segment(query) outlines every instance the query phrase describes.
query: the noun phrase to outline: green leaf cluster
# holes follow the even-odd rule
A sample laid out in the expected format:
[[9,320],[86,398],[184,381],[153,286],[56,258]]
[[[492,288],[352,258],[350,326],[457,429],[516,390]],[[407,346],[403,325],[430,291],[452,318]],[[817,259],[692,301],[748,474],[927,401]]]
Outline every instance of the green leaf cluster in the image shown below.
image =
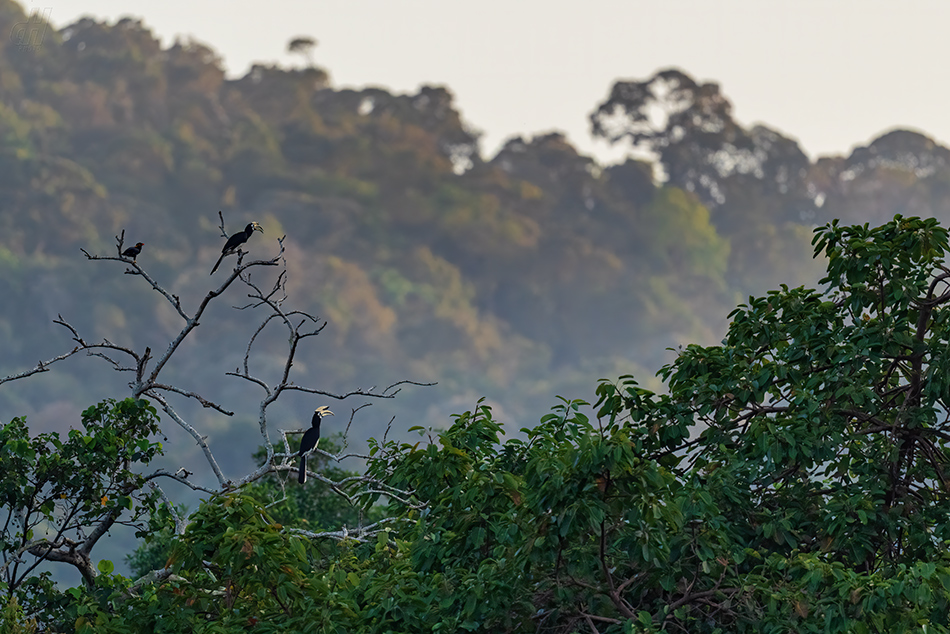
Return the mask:
[[95,565],[89,558],[89,551],[101,534],[99,527],[106,529],[116,524],[132,526],[145,531],[160,501],[157,493],[146,488],[147,476],[140,471],[162,452],[162,444],[151,438],[159,432],[156,410],[144,400],[128,398],[122,401],[106,400],[82,412],[81,429],[71,429],[64,439],[56,432],[32,435],[23,418],[17,418],[0,428],[0,498],[5,516],[0,533],[0,592],[11,599],[18,596],[23,610],[29,615],[45,614],[45,620],[55,616],[62,607],[64,598],[52,582],[49,570],[39,567],[45,560],[58,561],[65,557],[80,569],[87,583],[92,584],[99,572],[107,575],[113,571],[112,563],[104,560]]

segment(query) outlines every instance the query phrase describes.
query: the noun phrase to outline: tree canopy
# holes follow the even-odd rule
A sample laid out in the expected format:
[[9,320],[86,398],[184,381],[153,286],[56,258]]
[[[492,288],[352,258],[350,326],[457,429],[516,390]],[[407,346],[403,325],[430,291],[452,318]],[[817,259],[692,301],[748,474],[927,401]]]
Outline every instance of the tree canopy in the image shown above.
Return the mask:
[[[280,522],[247,490],[223,491],[205,500],[169,544],[165,566],[140,580],[126,579],[101,563],[83,587],[59,593],[47,584],[2,582],[9,598],[3,619],[29,631],[31,617],[74,632],[379,631],[606,632],[803,632],[950,631],[950,498],[945,466],[950,458],[950,355],[950,269],[945,265],[949,234],[935,220],[898,216],[882,226],[828,224],[814,231],[814,250],[828,261],[821,290],[783,286],[736,308],[724,342],[716,346],[688,345],[660,372],[666,392],[645,390],[632,375],[599,382],[593,419],[580,400],[564,400],[521,436],[501,441],[504,429],[484,403],[460,415],[442,432],[416,427],[421,441],[372,440],[366,478],[386,486],[370,496],[383,503],[373,537],[319,534],[299,529],[293,513]],[[6,492],[20,490],[34,473],[52,473],[44,455],[52,442],[61,479],[69,445],[43,435],[29,441],[19,418],[3,428],[3,461],[21,460],[20,469],[5,471]],[[92,423],[119,415],[149,418],[148,410],[130,401],[91,408],[83,415]],[[83,509],[109,514],[114,504],[82,490]],[[157,512],[154,496],[144,508],[154,518],[143,533],[156,532],[169,515]],[[125,445],[144,461],[152,450],[141,442]],[[102,440],[77,434],[69,439],[80,446]],[[19,541],[4,537],[5,557],[11,557]],[[115,473],[105,462],[91,469]]]

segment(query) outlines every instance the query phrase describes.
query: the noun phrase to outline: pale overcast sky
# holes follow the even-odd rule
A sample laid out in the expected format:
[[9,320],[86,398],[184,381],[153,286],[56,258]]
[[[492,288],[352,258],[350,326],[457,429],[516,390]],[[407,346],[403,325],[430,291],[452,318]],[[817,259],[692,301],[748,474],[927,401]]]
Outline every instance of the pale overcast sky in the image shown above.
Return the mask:
[[845,152],[896,126],[917,129],[950,146],[950,85],[946,68],[950,57],[950,3],[943,0],[625,0],[66,0],[38,0],[25,4],[28,11],[45,10],[58,28],[86,15],[113,21],[126,14],[142,18],[168,45],[176,35],[190,35],[219,52],[231,77],[244,74],[254,61],[300,64],[298,57],[286,53],[286,43],[296,35],[316,37],[315,62],[329,71],[335,87],[381,86],[398,92],[414,91],[423,83],[449,86],[466,121],[483,132],[482,149],[490,157],[508,136],[562,130],[581,151],[607,156],[603,147],[590,140],[587,117],[617,78],[646,78],[659,69],[676,65],[697,79],[719,82],[743,124],[764,123],[798,139],[810,156]]

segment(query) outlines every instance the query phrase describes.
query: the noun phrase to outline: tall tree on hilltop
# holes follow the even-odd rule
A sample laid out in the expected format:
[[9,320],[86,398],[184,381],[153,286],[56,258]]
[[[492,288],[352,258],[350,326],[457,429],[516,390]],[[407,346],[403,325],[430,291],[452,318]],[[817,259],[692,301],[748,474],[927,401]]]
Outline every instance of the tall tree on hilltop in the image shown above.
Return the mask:
[[668,183],[697,194],[711,212],[713,223],[732,243],[730,279],[745,290],[760,289],[780,271],[793,283],[809,282],[817,272],[808,267],[788,277],[790,261],[807,262],[808,232],[799,230],[817,220],[816,192],[808,184],[810,161],[795,141],[765,126],[744,127],[732,116],[732,105],[714,82],[700,83],[678,69],[662,70],[644,81],[616,81],[607,99],[590,115],[593,134],[612,143],[625,142],[654,154],[664,171]]

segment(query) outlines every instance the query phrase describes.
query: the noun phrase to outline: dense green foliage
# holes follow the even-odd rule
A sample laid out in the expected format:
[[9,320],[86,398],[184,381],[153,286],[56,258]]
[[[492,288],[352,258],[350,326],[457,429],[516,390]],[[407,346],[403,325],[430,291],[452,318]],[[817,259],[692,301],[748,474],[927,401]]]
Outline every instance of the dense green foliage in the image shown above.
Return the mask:
[[[950,632],[950,503],[945,466],[950,458],[950,355],[950,270],[945,265],[949,234],[933,220],[899,217],[880,227],[828,225],[815,233],[815,250],[828,256],[824,290],[784,287],[739,307],[721,346],[689,345],[661,373],[669,391],[661,395],[642,388],[631,375],[599,383],[595,419],[584,414],[584,402],[564,400],[521,437],[501,442],[502,428],[486,404],[456,417],[451,427],[417,443],[373,442],[368,475],[412,494],[408,500],[388,500],[389,527],[368,541],[315,539],[274,519],[259,501],[241,492],[214,496],[192,514],[184,534],[174,542],[164,579],[134,584],[116,575],[100,575],[63,595],[60,628],[78,632],[367,632],[472,631],[495,632]],[[5,611],[29,628],[14,604]]]
[[91,558],[91,551],[108,530],[119,525],[134,526],[145,533],[157,511],[158,493],[146,487],[147,481],[137,470],[149,464],[162,450],[162,444],[151,439],[159,430],[155,409],[144,401],[130,399],[105,401],[84,411],[81,420],[83,430],[71,429],[65,439],[55,432],[32,435],[22,418],[17,418],[0,428],[0,493],[3,522],[0,531],[0,592],[7,598],[18,596],[22,607],[32,613],[56,614],[58,594],[48,569],[39,566],[45,558],[74,566],[90,584],[100,572],[111,572],[113,565],[105,560],[95,563]]

